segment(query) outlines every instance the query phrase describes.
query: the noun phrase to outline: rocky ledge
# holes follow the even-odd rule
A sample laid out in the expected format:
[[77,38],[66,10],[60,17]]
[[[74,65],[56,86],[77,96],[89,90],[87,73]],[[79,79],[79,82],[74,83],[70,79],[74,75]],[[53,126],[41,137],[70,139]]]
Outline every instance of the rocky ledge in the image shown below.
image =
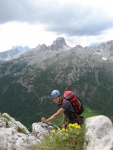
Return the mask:
[[[58,127],[52,124],[46,124],[41,122],[35,123],[32,124],[32,132],[30,133],[26,127],[18,121],[17,121],[9,115],[6,113],[2,113],[4,114],[0,114],[0,150],[31,150],[31,146],[32,147],[36,144],[40,144],[43,139],[45,136],[49,136],[51,132],[51,130],[56,129],[58,129]],[[101,115],[92,117],[86,119],[85,124],[84,146],[84,150],[112,150],[113,148],[113,125],[111,121],[108,117]]]
[[2,113],[4,114],[0,114],[0,150],[30,150],[33,145],[41,143],[42,140],[44,136],[48,136],[49,135],[51,130],[57,128],[57,127],[51,124],[46,124],[41,122],[37,123],[33,123],[32,126],[32,132],[30,133],[26,127],[18,121],[17,121],[9,115],[6,113]]

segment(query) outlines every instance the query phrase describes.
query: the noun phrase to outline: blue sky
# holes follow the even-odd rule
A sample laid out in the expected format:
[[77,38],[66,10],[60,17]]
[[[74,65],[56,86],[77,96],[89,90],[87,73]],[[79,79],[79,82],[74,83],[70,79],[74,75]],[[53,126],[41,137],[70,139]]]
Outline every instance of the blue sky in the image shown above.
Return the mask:
[[80,45],[85,46],[89,45],[93,43],[97,43],[105,42],[109,40],[113,40],[112,36],[113,34],[113,7],[112,0],[61,0],[6,0],[1,0],[0,3],[0,50],[1,52],[9,49],[13,46],[19,45],[26,46],[26,45],[34,49],[37,45],[45,43],[47,45],[51,45],[54,40],[58,37],[64,37],[68,45],[73,46],[80,44]]

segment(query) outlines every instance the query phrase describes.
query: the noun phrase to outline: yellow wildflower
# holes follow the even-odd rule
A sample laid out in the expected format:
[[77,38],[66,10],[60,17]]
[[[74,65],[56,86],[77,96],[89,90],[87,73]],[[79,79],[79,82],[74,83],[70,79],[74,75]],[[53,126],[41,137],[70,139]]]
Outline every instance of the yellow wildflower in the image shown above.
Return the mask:
[[80,129],[82,127],[80,125],[76,125],[75,127],[76,129]]
[[49,136],[50,139],[52,139],[52,136]]
[[67,130],[64,128],[62,128],[62,131],[65,132]]
[[79,123],[75,123],[76,127],[78,124]]
[[69,128],[73,126],[73,124],[69,123],[68,126]]
[[68,132],[68,129],[65,129],[66,132]]
[[52,131],[51,129],[51,133],[55,133],[55,132],[54,128]]
[[72,124],[72,128],[75,128],[75,124]]

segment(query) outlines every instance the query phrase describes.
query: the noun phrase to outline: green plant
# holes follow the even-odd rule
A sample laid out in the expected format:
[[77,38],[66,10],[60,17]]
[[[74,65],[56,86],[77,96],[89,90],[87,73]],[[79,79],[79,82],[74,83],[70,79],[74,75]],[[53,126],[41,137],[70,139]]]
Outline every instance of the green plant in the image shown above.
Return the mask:
[[24,133],[26,133],[25,129],[18,127],[17,132],[22,133],[26,134]]
[[51,134],[50,136],[45,138],[45,139],[41,144],[34,147],[33,148],[32,150],[38,150],[42,149],[51,150],[62,150],[60,149],[67,150],[81,150],[83,149],[84,135],[84,126],[81,127],[80,125],[76,124],[69,124],[67,128],[57,129],[59,130],[53,130],[52,129]]
[[10,118],[6,116],[1,117],[3,118],[6,123],[8,123],[10,120]]

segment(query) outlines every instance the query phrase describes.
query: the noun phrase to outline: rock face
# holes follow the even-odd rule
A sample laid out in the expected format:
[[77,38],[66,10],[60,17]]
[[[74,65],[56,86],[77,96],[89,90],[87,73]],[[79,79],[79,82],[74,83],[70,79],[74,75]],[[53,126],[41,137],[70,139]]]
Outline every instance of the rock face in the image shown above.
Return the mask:
[[51,130],[56,129],[58,129],[58,127],[54,125],[50,124],[52,123],[45,124],[45,123],[40,122],[38,123],[33,123],[32,126],[32,132],[37,138],[41,140],[42,139],[44,138],[42,137],[49,136],[51,134]]
[[38,144],[40,141],[33,136],[24,134],[22,133],[17,132],[16,129],[12,128],[0,128],[0,140],[1,138],[0,143],[0,150],[14,150],[12,149],[19,150],[24,150],[31,149],[31,146],[34,144]]
[[70,48],[66,43],[64,38],[61,37],[57,38],[57,39],[53,41],[52,46],[51,44],[50,49],[52,49],[54,52],[54,50],[65,49],[65,50]]
[[20,55],[29,50],[29,47],[27,46],[24,47],[20,46],[13,46],[12,49],[8,50],[4,52],[0,52],[0,60],[5,61],[11,60],[19,57]]
[[32,132],[30,133],[26,127],[18,121],[17,121],[9,115],[6,113],[2,114],[0,114],[0,150],[31,150],[31,148],[33,145],[37,145],[37,144],[41,143],[41,142],[45,136],[49,136],[52,129],[58,128],[57,127],[51,124],[46,124],[41,122],[37,123],[33,123],[32,126]]
[[41,142],[40,140],[35,137],[35,136],[30,134],[30,133],[25,126],[21,124],[21,123],[17,121],[14,118],[10,117],[7,113],[3,113],[5,114],[0,115],[0,150],[14,150],[12,149],[19,150],[27,150],[32,148],[30,147]]
[[[3,113],[2,116],[7,119],[8,119],[7,126],[8,127],[12,127],[16,129],[16,130],[23,129],[23,130],[25,133],[29,133],[28,129],[22,124],[18,121],[17,121],[9,115],[7,113]],[[4,127],[5,127],[5,126],[4,125]]]
[[113,148],[113,126],[111,121],[108,117],[100,115],[101,116],[97,116],[89,118],[86,121],[85,137],[84,150],[112,150]]

